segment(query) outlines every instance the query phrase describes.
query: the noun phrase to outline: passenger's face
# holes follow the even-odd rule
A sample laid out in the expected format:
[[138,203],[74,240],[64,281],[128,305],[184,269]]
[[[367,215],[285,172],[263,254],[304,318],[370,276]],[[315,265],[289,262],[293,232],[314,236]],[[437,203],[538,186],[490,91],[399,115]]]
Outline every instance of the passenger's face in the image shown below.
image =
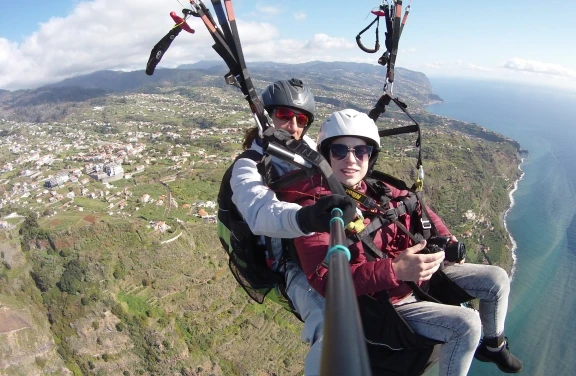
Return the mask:
[[[350,137],[340,137],[331,142],[330,147],[330,164],[337,179],[342,183],[351,187],[355,187],[365,176],[367,172],[371,153],[371,149],[362,138]],[[349,149],[354,149],[354,151],[350,151]]]
[[284,130],[288,132],[296,139],[300,139],[304,130],[307,125],[308,119],[306,115],[296,110],[285,108],[278,108],[273,111],[272,119],[275,127]]

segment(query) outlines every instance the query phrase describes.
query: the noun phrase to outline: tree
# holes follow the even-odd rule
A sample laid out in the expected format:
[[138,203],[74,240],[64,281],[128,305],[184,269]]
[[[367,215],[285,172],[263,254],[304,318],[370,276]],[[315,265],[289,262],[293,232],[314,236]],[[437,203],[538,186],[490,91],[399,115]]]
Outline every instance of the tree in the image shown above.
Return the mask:
[[84,271],[79,260],[76,259],[71,261],[67,264],[66,268],[58,284],[59,289],[63,292],[66,292],[70,294],[75,294],[80,291],[81,287],[81,283],[83,279],[84,275]]
[[52,286],[50,275],[47,273],[46,269],[39,269],[41,270],[34,271],[30,271],[30,274],[35,283],[37,287],[41,292],[45,292],[49,290]]

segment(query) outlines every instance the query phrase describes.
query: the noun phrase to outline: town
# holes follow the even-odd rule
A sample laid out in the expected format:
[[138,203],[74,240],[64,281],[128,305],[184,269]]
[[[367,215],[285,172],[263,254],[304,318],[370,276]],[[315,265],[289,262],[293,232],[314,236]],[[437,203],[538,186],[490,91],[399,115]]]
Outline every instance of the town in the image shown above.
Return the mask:
[[[0,128],[6,135],[0,139],[0,175],[2,184],[0,202],[0,207],[5,213],[7,208],[26,208],[42,216],[51,216],[62,211],[91,212],[104,212],[111,216],[131,216],[147,205],[160,207],[163,215],[166,208],[183,209],[179,214],[186,214],[179,220],[190,220],[190,216],[199,218],[206,222],[214,222],[215,198],[217,191],[202,195],[200,193],[175,197],[163,189],[148,190],[136,186],[136,182],[146,182],[144,186],[165,184],[195,170],[223,170],[240,151],[240,145],[247,123],[254,123],[249,112],[239,113],[236,127],[208,128],[178,126],[168,123],[146,121],[146,116],[162,114],[160,117],[173,119],[177,116],[195,116],[197,111],[185,112],[177,109],[189,108],[190,102],[184,98],[152,94],[135,94],[124,96],[111,109],[103,106],[82,107],[83,112],[71,116],[83,119],[72,122],[35,123],[0,120]],[[145,119],[102,122],[101,118],[119,109],[127,109],[127,115]],[[168,229],[161,217],[150,224],[162,231]],[[10,227],[8,221],[3,220],[0,226]],[[196,107],[207,107],[207,103],[199,102]],[[196,141],[206,147],[194,147]]]

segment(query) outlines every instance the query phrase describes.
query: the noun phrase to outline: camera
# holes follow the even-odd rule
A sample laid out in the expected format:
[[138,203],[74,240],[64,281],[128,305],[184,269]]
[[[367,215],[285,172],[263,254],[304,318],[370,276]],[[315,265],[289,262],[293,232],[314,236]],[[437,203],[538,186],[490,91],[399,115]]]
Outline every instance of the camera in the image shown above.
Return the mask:
[[463,260],[466,255],[466,251],[465,244],[460,242],[450,243],[450,236],[435,236],[428,239],[426,247],[421,253],[436,253],[441,251],[445,251],[445,260],[452,262],[459,262]]

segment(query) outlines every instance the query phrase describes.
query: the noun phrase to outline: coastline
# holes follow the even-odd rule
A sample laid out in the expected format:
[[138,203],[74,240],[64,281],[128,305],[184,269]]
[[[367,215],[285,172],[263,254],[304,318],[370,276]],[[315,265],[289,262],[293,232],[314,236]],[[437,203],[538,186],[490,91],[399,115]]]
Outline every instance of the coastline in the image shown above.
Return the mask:
[[511,254],[512,258],[512,265],[510,273],[510,281],[513,280],[516,269],[517,257],[516,252],[517,248],[517,244],[514,238],[509,230],[507,225],[506,218],[509,212],[513,207],[515,203],[513,195],[517,191],[519,183],[523,178],[525,174],[521,167],[524,161],[524,158],[521,158],[518,168],[521,172],[520,177],[515,181],[512,189],[510,190],[509,195],[510,205],[505,211],[503,215],[503,222],[505,230],[508,235],[510,242],[512,245],[510,249]]

